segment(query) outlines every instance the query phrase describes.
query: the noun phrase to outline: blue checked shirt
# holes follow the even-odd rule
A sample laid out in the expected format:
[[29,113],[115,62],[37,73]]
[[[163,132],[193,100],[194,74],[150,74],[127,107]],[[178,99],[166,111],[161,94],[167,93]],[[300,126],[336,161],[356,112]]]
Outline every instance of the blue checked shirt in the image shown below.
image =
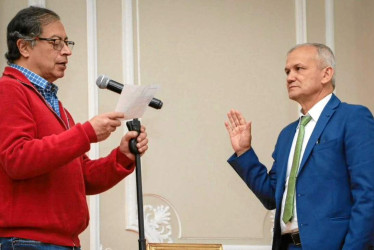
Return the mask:
[[59,104],[57,96],[58,87],[54,84],[49,82],[40,76],[25,68],[15,64],[10,64],[10,67],[12,67],[18,70],[24,74],[27,78],[50,105],[55,112],[61,117],[59,108]]

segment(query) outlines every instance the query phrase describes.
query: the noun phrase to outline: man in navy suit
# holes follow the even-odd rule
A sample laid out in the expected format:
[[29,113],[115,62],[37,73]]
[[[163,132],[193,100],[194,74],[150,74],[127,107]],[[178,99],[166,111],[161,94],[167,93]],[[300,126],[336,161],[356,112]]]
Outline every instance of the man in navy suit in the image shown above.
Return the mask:
[[[287,78],[288,97],[301,105],[300,118],[283,129],[278,138],[273,155],[274,163],[269,172],[256,155],[251,144],[251,122],[247,122],[239,111],[231,110],[228,114],[229,121],[225,123],[235,154],[230,157],[228,162],[245,182],[267,209],[276,209],[274,228],[273,249],[316,249],[323,250],[348,249],[353,250],[372,249],[374,230],[374,120],[370,111],[365,107],[341,102],[333,93],[335,86],[334,75],[335,61],[333,53],[327,46],[320,44],[301,44],[288,51],[285,71]],[[306,125],[300,123],[304,116],[309,117]],[[303,134],[299,142],[298,138],[299,132]],[[296,150],[301,157],[294,156]],[[295,170],[292,175],[293,165]]]

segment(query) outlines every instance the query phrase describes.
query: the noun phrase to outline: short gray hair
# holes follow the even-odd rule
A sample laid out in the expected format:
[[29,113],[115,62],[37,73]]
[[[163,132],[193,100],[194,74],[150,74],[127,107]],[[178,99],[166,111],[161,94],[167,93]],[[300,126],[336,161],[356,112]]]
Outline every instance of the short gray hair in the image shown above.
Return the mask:
[[[327,46],[323,44],[317,43],[302,43],[304,44],[299,44],[290,49],[287,54],[288,55],[295,50],[302,47],[313,47],[317,49],[317,55],[320,62],[320,67],[322,68],[329,67],[333,68],[334,72],[335,72],[335,67],[336,67],[335,58],[333,51]],[[334,74],[332,78],[332,83],[334,90],[335,88],[335,73]]]

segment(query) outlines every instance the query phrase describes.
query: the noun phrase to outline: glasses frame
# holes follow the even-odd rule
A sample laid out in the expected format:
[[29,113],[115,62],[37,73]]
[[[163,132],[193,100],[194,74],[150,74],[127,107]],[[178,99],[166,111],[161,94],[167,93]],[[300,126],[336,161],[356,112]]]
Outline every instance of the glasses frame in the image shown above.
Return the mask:
[[[64,45],[65,44],[71,51],[76,43],[73,41],[64,40],[61,38],[51,38],[35,37],[35,38],[31,40],[34,40],[47,41],[51,43],[52,44],[54,49],[60,51],[63,49]],[[61,41],[57,43],[56,42],[56,41]]]

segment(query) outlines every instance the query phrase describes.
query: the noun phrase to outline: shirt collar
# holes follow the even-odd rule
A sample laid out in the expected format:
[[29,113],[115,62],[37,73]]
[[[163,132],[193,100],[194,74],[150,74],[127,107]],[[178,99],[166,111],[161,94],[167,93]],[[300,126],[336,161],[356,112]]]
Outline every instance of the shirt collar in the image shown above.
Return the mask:
[[54,93],[57,93],[58,89],[57,85],[54,84],[49,82],[42,77],[33,72],[28,69],[23,67],[16,64],[10,64],[9,66],[18,70],[24,74],[29,81],[38,87],[39,87],[48,91],[50,91]]
[[[313,121],[317,122],[323,110],[331,98],[332,96],[332,94],[329,94],[313,106],[306,115],[307,115],[311,116]],[[299,111],[299,118],[300,118],[305,115],[303,114],[301,108]]]

